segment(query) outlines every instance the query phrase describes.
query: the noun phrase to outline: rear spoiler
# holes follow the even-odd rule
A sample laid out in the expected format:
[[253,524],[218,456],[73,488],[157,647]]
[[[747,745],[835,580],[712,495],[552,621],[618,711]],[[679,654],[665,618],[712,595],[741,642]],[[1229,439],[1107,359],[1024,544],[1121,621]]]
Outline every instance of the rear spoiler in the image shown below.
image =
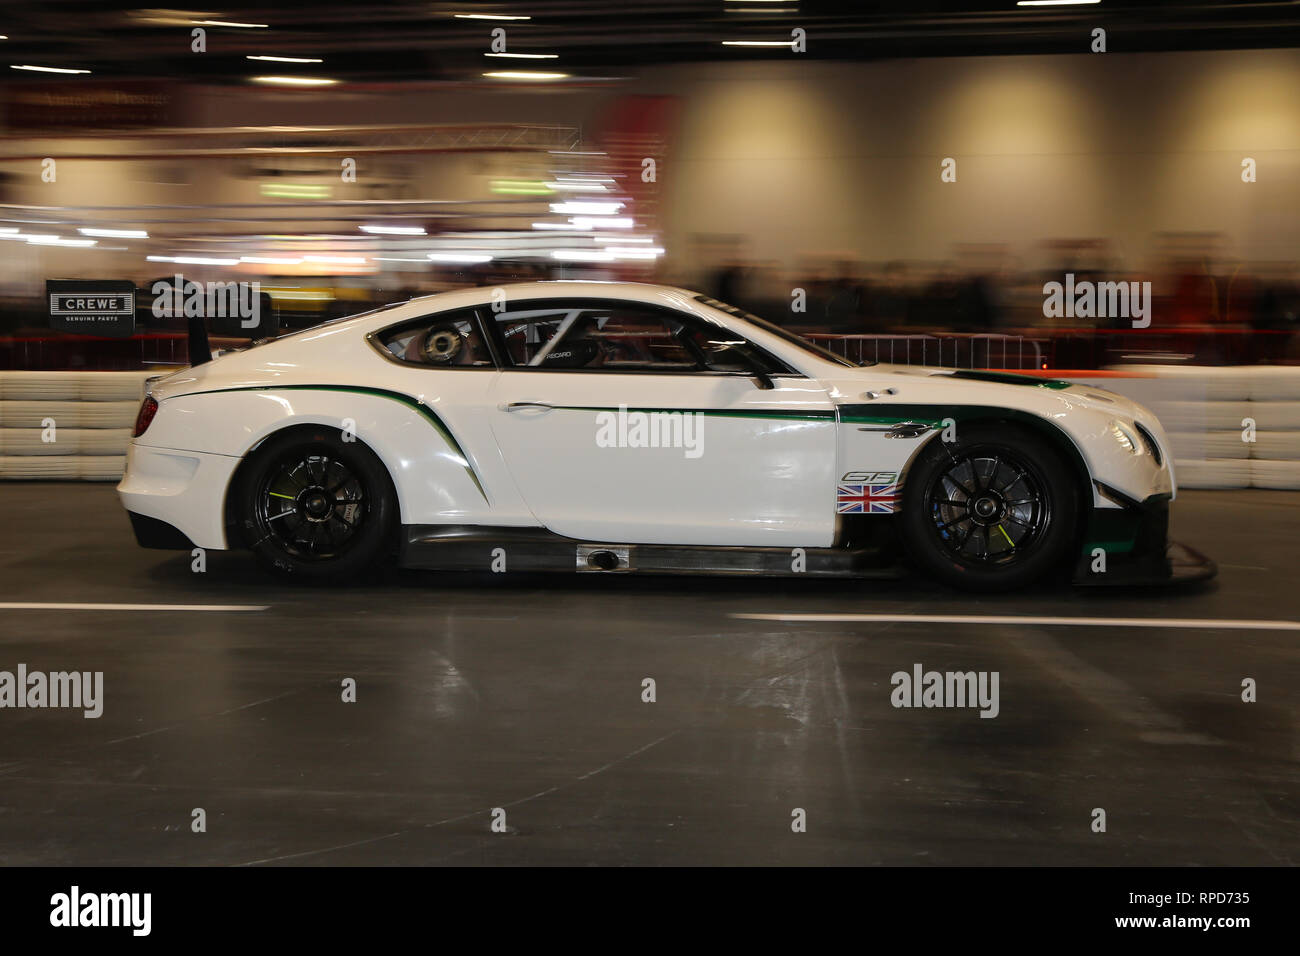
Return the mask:
[[212,361],[212,355],[206,327],[202,316],[188,316],[188,353],[191,367]]

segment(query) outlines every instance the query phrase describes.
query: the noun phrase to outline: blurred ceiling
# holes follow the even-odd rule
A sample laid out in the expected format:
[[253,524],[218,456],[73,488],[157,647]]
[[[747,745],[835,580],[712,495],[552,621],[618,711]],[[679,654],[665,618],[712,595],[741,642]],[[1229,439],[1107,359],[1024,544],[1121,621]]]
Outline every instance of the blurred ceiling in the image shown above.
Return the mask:
[[[1082,5],[1017,6],[1015,0],[939,3],[905,0],[844,4],[797,0],[628,0],[616,3],[546,0],[494,3],[369,2],[323,0],[302,6],[244,6],[215,9],[161,9],[83,0],[0,3],[0,45],[4,65],[29,64],[87,70],[101,78],[162,77],[200,83],[244,83],[253,75],[323,76],[357,84],[478,81],[491,70],[552,70],[580,79],[624,76],[651,64],[791,57],[789,49],[721,45],[724,40],[789,41],[792,28],[806,30],[808,58],[867,60],[908,57],[1087,52],[1093,28],[1105,28],[1109,52],[1279,47],[1300,46],[1300,2],[1289,0],[1208,3],[1111,0]],[[492,28],[506,28],[508,53],[557,54],[557,59],[488,58]],[[205,54],[190,52],[193,21],[208,21]],[[319,58],[324,62],[308,64],[248,60],[248,56]],[[6,81],[53,79],[58,75],[4,70]],[[480,19],[491,16],[527,19]]]

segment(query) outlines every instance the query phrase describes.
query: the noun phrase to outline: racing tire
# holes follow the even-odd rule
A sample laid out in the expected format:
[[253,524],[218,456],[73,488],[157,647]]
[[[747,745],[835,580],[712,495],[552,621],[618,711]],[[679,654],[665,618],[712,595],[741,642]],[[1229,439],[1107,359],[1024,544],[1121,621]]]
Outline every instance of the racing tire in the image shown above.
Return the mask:
[[1008,423],[959,425],[955,442],[932,439],[910,468],[904,488],[901,530],[904,550],[915,565],[947,585],[974,592],[997,592],[1017,589],[1039,581],[1063,566],[1074,544],[1079,510],[1079,487],[1072,469],[1053,447],[1024,428]]
[[343,441],[340,431],[323,427],[312,430],[299,430],[267,441],[257,448],[241,471],[233,492],[234,513],[245,544],[265,566],[282,576],[305,583],[335,584],[360,582],[384,564],[392,549],[399,508],[391,479],[381,460],[360,441]]

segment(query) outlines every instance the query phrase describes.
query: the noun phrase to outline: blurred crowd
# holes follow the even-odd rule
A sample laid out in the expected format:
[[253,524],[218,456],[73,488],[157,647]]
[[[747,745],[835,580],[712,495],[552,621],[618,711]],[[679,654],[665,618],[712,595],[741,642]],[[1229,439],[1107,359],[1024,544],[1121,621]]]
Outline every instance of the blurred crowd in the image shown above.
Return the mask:
[[1025,271],[964,271],[951,264],[931,265],[893,261],[874,267],[845,262],[809,273],[790,272],[768,265],[733,261],[719,267],[707,278],[705,292],[788,326],[844,334],[878,334],[939,331],[977,333],[1004,330],[1065,329],[1131,329],[1128,318],[1049,318],[1044,314],[1045,284],[1073,275],[1075,282],[1151,282],[1153,330],[1215,326],[1278,331],[1300,330],[1300,273],[1296,264],[1255,266],[1186,259],[1169,262],[1158,270],[1131,272],[1065,265],[1057,269]]
[[[407,271],[345,276],[238,276],[260,281],[272,318],[256,335],[295,329],[407,299],[463,287],[552,279],[618,279],[659,282],[694,289],[805,334],[872,338],[988,336],[1032,340],[1052,368],[1093,367],[1129,361],[1176,361],[1206,364],[1300,363],[1300,273],[1296,262],[1248,264],[1219,255],[1169,252],[1142,269],[1124,270],[1101,244],[1071,243],[1049,250],[1052,267],[1029,267],[989,250],[966,251],[951,261],[935,263],[895,260],[870,265],[845,257],[811,258],[793,265],[728,257],[685,256],[693,268],[676,270],[661,261],[652,267],[544,261],[496,261],[478,265],[431,264]],[[1044,284],[1063,281],[1068,273],[1075,282],[1150,282],[1150,327],[1138,331],[1129,318],[1047,317]],[[0,302],[0,335],[50,335],[43,301],[30,296]],[[183,332],[184,320],[151,316],[146,293],[155,277],[142,273],[134,278],[138,288],[137,332]],[[214,328],[214,334],[241,334]]]

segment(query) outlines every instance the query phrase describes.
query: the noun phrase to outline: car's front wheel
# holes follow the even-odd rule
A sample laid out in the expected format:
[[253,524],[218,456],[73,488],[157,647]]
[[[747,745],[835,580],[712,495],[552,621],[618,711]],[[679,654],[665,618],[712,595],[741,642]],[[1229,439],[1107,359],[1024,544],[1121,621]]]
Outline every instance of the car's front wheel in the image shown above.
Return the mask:
[[909,471],[905,485],[902,521],[904,546],[914,563],[949,585],[972,591],[1000,591],[1018,588],[1040,580],[1063,564],[1074,540],[1079,498],[1078,484],[1070,467],[1050,445],[1027,430],[1009,423],[958,425],[956,441],[932,440]]
[[380,458],[358,441],[345,441],[337,429],[298,430],[269,440],[257,449],[241,471],[234,502],[245,544],[266,564],[277,571],[308,582],[346,582],[356,580],[381,563],[390,548],[397,519],[397,502],[390,478]]

